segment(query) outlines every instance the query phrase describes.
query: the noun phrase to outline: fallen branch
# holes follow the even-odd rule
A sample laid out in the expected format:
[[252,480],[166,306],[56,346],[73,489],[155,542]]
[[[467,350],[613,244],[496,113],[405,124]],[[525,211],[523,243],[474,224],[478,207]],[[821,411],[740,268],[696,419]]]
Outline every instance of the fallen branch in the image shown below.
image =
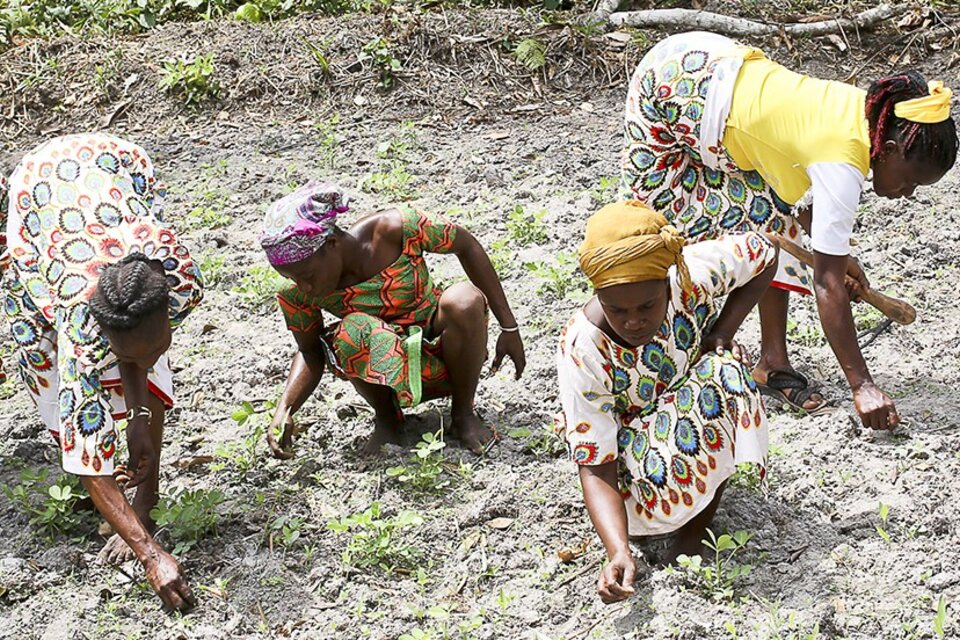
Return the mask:
[[609,17],[609,21],[616,26],[681,28],[685,30],[705,30],[733,36],[764,36],[777,34],[783,32],[792,36],[819,36],[840,33],[845,29],[869,29],[881,22],[905,13],[909,8],[907,3],[897,3],[896,7],[885,3],[857,14],[853,19],[839,19],[805,23],[766,23],[709,12],[686,9],[672,9],[620,12],[612,13]]

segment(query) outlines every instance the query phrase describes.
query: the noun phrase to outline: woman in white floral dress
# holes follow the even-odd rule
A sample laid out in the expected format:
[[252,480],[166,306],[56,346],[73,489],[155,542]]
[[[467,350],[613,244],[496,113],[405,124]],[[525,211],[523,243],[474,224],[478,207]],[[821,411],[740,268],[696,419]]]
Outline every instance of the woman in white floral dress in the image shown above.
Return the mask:
[[[581,267],[593,283],[597,295],[568,322],[558,349],[558,369],[562,414],[557,423],[578,466],[587,509],[611,559],[600,575],[597,591],[607,603],[630,596],[636,569],[627,537],[679,533],[669,556],[700,552],[700,542],[717,506],[725,482],[739,463],[764,463],[767,447],[767,424],[759,392],[751,376],[746,354],[732,338],[776,273],[778,250],[759,232],[731,235],[689,246],[665,218],[638,201],[609,205],[590,218],[580,254]],[[727,297],[721,309],[717,298]]]

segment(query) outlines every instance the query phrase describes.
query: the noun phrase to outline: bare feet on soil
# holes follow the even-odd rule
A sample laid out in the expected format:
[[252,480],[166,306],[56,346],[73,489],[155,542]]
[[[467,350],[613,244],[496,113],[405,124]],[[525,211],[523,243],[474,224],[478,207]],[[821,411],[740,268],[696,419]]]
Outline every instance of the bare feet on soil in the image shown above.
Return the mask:
[[487,445],[494,437],[494,433],[482,421],[475,413],[472,412],[463,416],[454,416],[452,428],[454,435],[459,438],[464,447],[476,454],[480,455],[484,452]]
[[369,438],[363,448],[363,455],[368,456],[377,456],[381,454],[382,447],[387,444],[401,444],[400,432],[402,424],[394,415],[387,417],[376,416],[374,430]]

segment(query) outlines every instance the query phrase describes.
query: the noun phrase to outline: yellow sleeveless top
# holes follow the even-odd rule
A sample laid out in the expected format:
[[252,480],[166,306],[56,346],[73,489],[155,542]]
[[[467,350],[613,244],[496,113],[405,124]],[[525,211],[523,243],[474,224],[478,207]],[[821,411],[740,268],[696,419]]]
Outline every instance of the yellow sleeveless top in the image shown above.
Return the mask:
[[796,203],[812,185],[805,169],[811,164],[825,162],[847,163],[856,167],[866,176],[870,167],[870,146],[868,126],[865,115],[866,91],[844,83],[813,78],[796,73],[764,57],[749,54],[743,64],[735,85],[722,143],[731,157],[742,170],[756,170],[779,196],[790,205]]

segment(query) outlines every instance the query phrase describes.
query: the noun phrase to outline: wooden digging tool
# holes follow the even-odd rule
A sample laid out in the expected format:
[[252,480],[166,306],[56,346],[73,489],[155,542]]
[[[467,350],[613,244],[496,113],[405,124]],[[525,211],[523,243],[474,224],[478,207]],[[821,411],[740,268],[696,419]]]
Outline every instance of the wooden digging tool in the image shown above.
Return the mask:
[[[900,324],[907,325],[915,321],[916,317],[916,310],[909,304],[902,300],[888,296],[871,288],[862,291],[860,298],[883,313],[887,317]],[[803,263],[813,268],[814,259],[812,252],[779,236],[768,236],[783,250],[789,253]]]

